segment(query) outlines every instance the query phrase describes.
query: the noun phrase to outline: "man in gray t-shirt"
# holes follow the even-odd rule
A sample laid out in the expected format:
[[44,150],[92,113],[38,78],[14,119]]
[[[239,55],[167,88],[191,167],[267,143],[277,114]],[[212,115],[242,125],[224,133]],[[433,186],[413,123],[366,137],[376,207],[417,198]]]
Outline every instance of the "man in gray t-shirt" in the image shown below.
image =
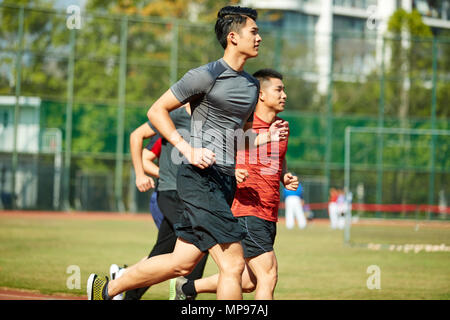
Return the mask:
[[[240,240],[245,237],[245,232],[231,212],[230,208],[236,186],[236,180],[234,176],[234,144],[227,140],[231,131],[251,129],[251,119],[248,121],[254,110],[259,92],[256,82],[242,70],[247,60],[257,56],[261,40],[256,23],[257,12],[249,8],[226,6],[219,11],[215,27],[216,36],[224,49],[224,55],[222,59],[192,70],[181,80],[159,98],[148,111],[148,118],[161,135],[171,143],[185,156],[189,163],[181,165],[177,178],[177,191],[185,206],[182,220],[176,229],[178,237],[174,251],[169,254],[156,256],[140,262],[133,266],[121,277],[110,282],[102,280],[95,274],[91,274],[88,281],[88,299],[108,299],[126,290],[137,287],[148,286],[173,278],[189,274],[204,255],[209,252],[219,268],[219,279],[216,293],[218,299],[242,299],[241,277],[245,264]],[[190,102],[192,108],[191,145],[178,134],[169,114],[187,101]],[[287,128],[271,128],[268,134],[258,136],[255,140],[255,145],[271,141],[272,137],[280,138],[287,137]]]

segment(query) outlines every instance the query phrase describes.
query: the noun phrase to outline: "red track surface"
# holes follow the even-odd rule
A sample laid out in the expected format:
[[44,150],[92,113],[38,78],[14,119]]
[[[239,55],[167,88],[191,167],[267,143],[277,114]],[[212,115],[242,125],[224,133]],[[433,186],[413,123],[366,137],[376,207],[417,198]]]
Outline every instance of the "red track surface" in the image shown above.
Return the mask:
[[73,296],[67,295],[46,295],[31,291],[4,288],[0,288],[0,300],[86,300],[88,297]]

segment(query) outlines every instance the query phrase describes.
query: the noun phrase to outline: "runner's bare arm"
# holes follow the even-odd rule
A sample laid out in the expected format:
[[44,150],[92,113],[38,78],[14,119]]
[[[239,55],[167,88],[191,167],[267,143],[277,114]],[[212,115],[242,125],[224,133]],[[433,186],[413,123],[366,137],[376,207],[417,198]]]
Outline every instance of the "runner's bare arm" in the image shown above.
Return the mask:
[[154,187],[154,183],[153,179],[149,177],[145,174],[144,167],[142,159],[142,146],[143,140],[151,137],[156,134],[150,127],[146,122],[133,131],[130,136],[130,149],[132,161],[136,176],[136,186],[140,192],[144,192]]
[[286,140],[288,137],[289,130],[288,121],[278,120],[274,122],[273,122],[268,130],[258,135],[254,142],[254,146],[256,147],[262,145],[266,143]]
[[142,152],[143,166],[145,172],[150,175],[156,178],[159,178],[159,166],[157,165],[153,162],[157,157],[153,152],[149,150],[144,148]]
[[269,130],[263,132],[258,134],[259,135],[253,134],[249,134],[248,130],[253,130],[252,128],[253,122],[248,121],[244,126],[244,131],[249,138],[250,138],[249,145],[250,146],[258,147],[259,146],[270,142],[286,140],[288,136],[289,130],[289,126],[287,121],[277,120],[270,126]]

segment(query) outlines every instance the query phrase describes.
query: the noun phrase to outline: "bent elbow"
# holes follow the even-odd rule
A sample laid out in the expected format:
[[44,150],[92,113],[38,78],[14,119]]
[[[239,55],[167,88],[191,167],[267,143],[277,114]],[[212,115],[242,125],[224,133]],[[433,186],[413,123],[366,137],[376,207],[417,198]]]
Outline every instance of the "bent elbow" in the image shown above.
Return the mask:
[[133,145],[138,138],[137,136],[137,132],[135,129],[130,135],[130,146]]
[[148,111],[147,114],[147,116],[150,122],[153,124],[154,118],[155,109],[153,105]]

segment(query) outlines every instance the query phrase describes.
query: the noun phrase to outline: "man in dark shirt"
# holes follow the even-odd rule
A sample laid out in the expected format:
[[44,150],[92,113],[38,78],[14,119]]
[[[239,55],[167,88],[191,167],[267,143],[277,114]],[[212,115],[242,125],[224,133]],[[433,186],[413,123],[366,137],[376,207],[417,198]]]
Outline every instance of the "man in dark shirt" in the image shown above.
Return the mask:
[[[161,151],[159,155],[159,168],[154,165],[157,169],[158,182],[156,191],[158,207],[160,208],[163,214],[163,218],[159,228],[156,242],[148,257],[169,253],[173,251],[177,239],[174,226],[179,222],[183,212],[184,206],[178,195],[176,181],[177,173],[180,166],[176,161],[172,161],[172,155],[174,151],[174,147],[165,138],[161,138]],[[146,175],[144,168],[146,164],[143,163],[141,154],[143,139],[149,138],[160,137],[153,125],[149,121],[136,129],[130,136],[130,146],[133,164],[136,174],[136,185],[139,190],[143,192],[150,190],[154,185],[152,178]],[[185,106],[177,109],[169,114],[178,131],[185,139],[189,140],[189,136],[191,123],[191,112],[189,104]],[[206,254],[192,272],[185,278],[192,279],[198,279],[202,277],[207,258]],[[125,300],[139,300],[149,287],[144,287],[127,291],[124,297]],[[117,278],[123,274],[127,270],[119,270],[113,279]],[[156,170],[151,169],[149,172],[156,176]]]

